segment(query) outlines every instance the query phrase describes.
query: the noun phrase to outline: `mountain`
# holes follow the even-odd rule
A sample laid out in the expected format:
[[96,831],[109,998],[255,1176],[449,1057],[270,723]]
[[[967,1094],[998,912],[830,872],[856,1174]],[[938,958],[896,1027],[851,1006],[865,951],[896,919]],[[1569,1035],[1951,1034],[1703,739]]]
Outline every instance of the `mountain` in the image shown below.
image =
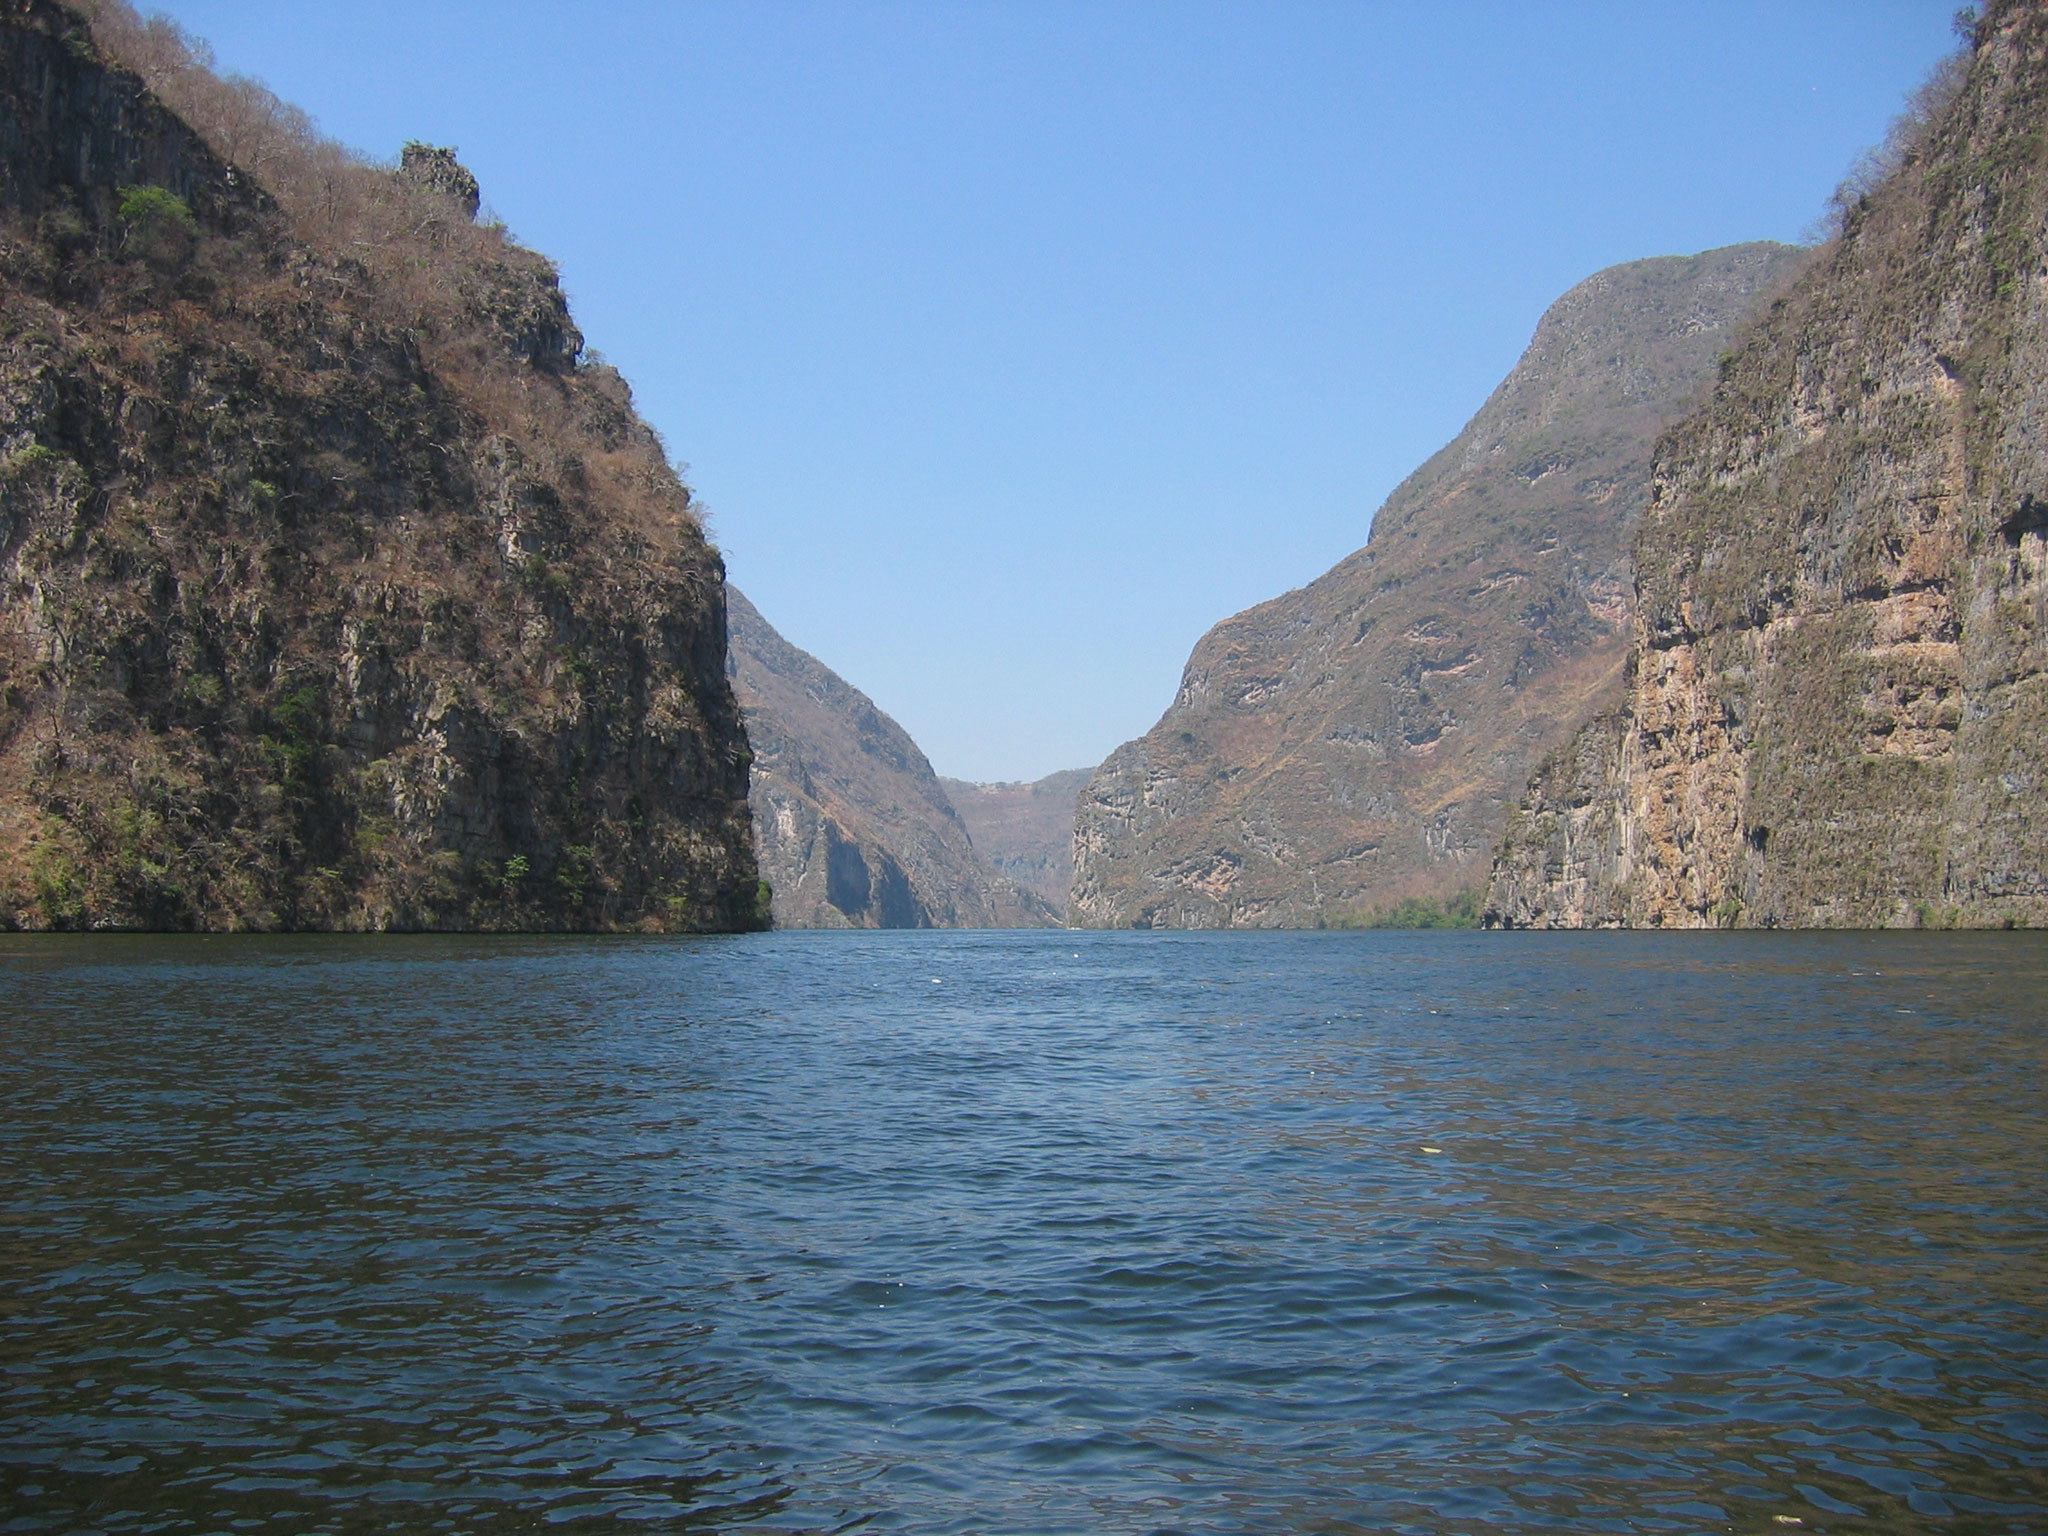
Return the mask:
[[1403,901],[1444,901],[1482,881],[1509,804],[1536,765],[1617,685],[1628,642],[1629,537],[1647,499],[1652,441],[1706,385],[1736,326],[1802,259],[1792,247],[1756,244],[1614,266],[1581,283],[1549,308],[1521,360],[1460,435],[1399,486],[1373,519],[1367,545],[1311,584],[1224,621],[1197,643],[1174,702],[1150,733],[1113,753],[1079,797],[1070,919],[1082,925],[1156,927],[1305,926],[1371,921]]
[[773,890],[772,909],[777,926],[801,928],[1043,927],[1057,922],[1057,909],[1003,877],[982,857],[921,750],[896,722],[815,658],[786,641],[736,589],[729,589],[731,628],[729,673],[744,710],[754,753],[751,795],[761,870]]
[[1074,811],[1079,792],[1094,774],[1092,768],[1058,772],[1036,781],[1019,783],[974,783],[947,778],[939,781],[983,856],[999,872],[1044,901],[1055,914],[1065,910],[1072,881]]
[[1636,544],[1636,615],[1626,691],[1536,775],[1503,839],[1487,903],[1489,921],[1516,926],[2048,925],[2048,192],[2048,8],[2001,2],[1976,23],[1973,49],[1889,148],[1890,175],[1844,200],[1839,233],[1722,368],[1711,398],[1658,447],[1655,497]]
[[619,375],[589,364],[549,263],[475,220],[476,186],[448,152],[413,145],[400,172],[360,162],[250,82],[217,79],[174,27],[107,0],[83,14],[48,0],[10,0],[0,15],[0,925],[38,928],[309,929],[737,929],[762,922],[746,797],[747,741],[726,677],[723,568]]

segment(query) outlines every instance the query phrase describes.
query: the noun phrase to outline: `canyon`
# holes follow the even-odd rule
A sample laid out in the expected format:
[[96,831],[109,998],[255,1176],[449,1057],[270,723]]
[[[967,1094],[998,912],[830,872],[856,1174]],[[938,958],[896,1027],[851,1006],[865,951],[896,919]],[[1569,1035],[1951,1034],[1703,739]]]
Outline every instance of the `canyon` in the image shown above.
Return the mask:
[[1033,927],[1057,924],[1058,907],[1009,878],[984,857],[922,751],[898,724],[832,670],[782,637],[737,589],[728,589],[731,620],[730,677],[744,712],[753,752],[751,800],[761,871],[772,889],[772,913],[777,927],[828,928]]
[[2022,0],[1995,0],[1838,205],[1818,248],[1759,242],[1609,266],[1558,297],[1494,394],[1372,514],[1360,548],[1311,582],[1220,622],[1196,644],[1165,714],[1097,767],[1004,785],[942,779],[900,724],[730,589],[695,502],[622,376],[586,347],[552,264],[479,215],[482,189],[452,150],[417,142],[380,165],[327,140],[257,84],[216,74],[176,28],[109,1],[11,0],[0,14],[0,927],[21,929],[734,931],[755,928],[1298,928],[1482,922],[1495,927],[2044,926],[2048,901],[2048,12]]

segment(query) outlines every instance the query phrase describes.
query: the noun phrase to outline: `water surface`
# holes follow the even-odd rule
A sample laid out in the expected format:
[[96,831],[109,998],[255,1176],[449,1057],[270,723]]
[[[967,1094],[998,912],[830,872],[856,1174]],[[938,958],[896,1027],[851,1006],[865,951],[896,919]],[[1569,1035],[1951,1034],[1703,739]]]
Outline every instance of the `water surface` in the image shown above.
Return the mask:
[[0,962],[0,1531],[1474,1532],[2048,1532],[2048,942],[2034,935],[1032,934],[773,934],[728,940],[6,939]]

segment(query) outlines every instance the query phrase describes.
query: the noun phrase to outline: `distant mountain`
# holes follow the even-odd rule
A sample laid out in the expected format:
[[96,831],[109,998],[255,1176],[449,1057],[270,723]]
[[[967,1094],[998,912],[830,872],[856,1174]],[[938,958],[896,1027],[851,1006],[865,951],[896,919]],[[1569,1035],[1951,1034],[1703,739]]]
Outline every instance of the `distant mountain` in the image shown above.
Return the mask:
[[773,888],[772,909],[777,925],[796,928],[1047,927],[1057,922],[1057,909],[1000,874],[981,856],[924,755],[908,735],[864,694],[782,637],[736,589],[729,589],[729,676],[745,714],[753,754],[750,796],[761,872]]
[[1626,690],[1537,775],[1506,834],[1488,900],[1489,921],[1525,926],[2048,926],[2048,236],[2048,7],[1994,0],[1978,23],[1967,68],[1942,77],[1889,147],[1890,176],[1844,201],[1841,231],[1723,367],[1713,396],[1659,445],[1654,497],[1635,546],[1637,592]]
[[1546,312],[1524,357],[1461,434],[1399,487],[1374,518],[1366,546],[1313,583],[1221,623],[1196,645],[1175,701],[1151,732],[1114,753],[1079,797],[1070,919],[1083,925],[1159,927],[1296,926],[1363,921],[1407,898],[1442,899],[1483,882],[1508,807],[1533,766],[1615,689],[1628,648],[1629,540],[1648,495],[1651,442],[1707,385],[1736,328],[1804,259],[1793,247],[1756,243],[1611,267],[1571,290]]
[[1074,815],[1077,796],[1095,772],[1092,768],[1059,772],[1029,783],[973,783],[943,777],[940,782],[971,835],[977,849],[997,871],[1048,903],[1053,912],[1064,912],[1071,886]]

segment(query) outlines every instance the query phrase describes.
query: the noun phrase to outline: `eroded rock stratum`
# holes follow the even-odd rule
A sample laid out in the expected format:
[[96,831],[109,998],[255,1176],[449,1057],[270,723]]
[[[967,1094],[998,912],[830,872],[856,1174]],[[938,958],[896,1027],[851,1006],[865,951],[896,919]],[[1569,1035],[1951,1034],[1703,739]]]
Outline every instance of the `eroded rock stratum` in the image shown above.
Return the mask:
[[1884,182],[1845,210],[1841,231],[1722,369],[1711,399],[1658,447],[1654,497],[1635,548],[1637,593],[1627,687],[1619,701],[1538,771],[1506,834],[1488,897],[1492,922],[1536,926],[1843,926],[2048,924],[2048,268],[2042,242],[2048,211],[2048,11],[2033,3],[1989,6],[1958,86]]

